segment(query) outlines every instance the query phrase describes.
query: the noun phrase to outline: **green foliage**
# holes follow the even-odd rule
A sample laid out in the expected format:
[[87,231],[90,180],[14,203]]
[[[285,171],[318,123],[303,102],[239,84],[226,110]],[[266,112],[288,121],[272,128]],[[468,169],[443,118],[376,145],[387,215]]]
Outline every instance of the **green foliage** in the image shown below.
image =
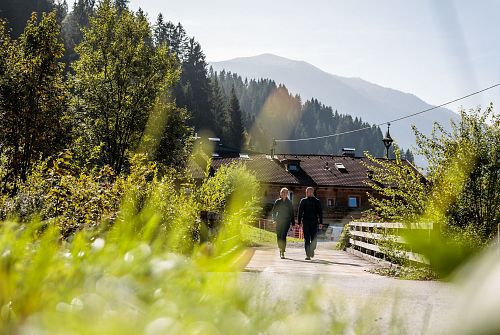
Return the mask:
[[339,240],[336,245],[336,249],[339,250],[344,250],[350,246],[350,237],[349,226],[347,223],[343,228],[339,238]]
[[394,235],[394,229],[379,229],[374,231],[379,234],[381,238],[376,241],[376,244],[379,246],[380,250],[384,255],[384,260],[396,265],[406,267],[410,266],[411,264],[407,254],[408,248],[401,240],[401,236]]
[[257,196],[259,188],[259,184],[255,176],[242,164],[233,164],[231,165],[221,165],[213,177],[206,179],[200,189],[199,200],[204,210],[220,212],[227,208],[232,211],[235,209],[228,208],[228,203],[237,204],[242,208],[246,208],[249,212],[240,214],[244,216],[248,215],[249,222],[255,214],[259,200]]
[[409,265],[401,266],[382,267],[373,269],[372,272],[378,274],[386,276],[393,277],[404,280],[419,280],[423,281],[436,280],[440,278],[431,268],[424,266],[417,267]]
[[155,46],[153,42],[152,31],[146,17],[140,12],[134,14],[128,9],[120,10],[108,0],[100,2],[95,11],[95,15],[90,18],[90,27],[84,30],[84,37],[81,43],[75,48],[81,58],[74,63],[75,75],[72,79],[75,95],[76,111],[83,123],[79,135],[94,147],[104,143],[103,162],[111,166],[117,173],[121,172],[126,163],[127,156],[131,150],[136,148],[144,132],[148,118],[157,100],[158,93],[168,92],[179,76],[175,58],[169,55],[167,46]]
[[430,259],[433,269],[443,275],[448,275],[490,241],[495,234],[500,213],[499,195],[500,186],[498,164],[498,150],[500,143],[500,126],[499,117],[493,113],[492,105],[485,110],[476,109],[468,113],[463,112],[460,124],[452,124],[453,130],[449,135],[438,126],[429,138],[416,131],[420,152],[426,156],[429,162],[429,179],[434,185],[425,211],[419,220],[423,222],[432,222],[434,226],[430,241],[413,236],[406,237],[412,244],[412,248],[425,255]]
[[174,167],[180,171],[185,167],[192,150],[192,128],[188,126],[188,111],[184,108],[178,108],[166,92],[161,92],[157,98],[150,114],[146,128],[140,144],[139,151],[145,153],[149,159],[167,167]]
[[429,188],[425,180],[417,169],[406,161],[401,159],[399,148],[395,147],[395,160],[389,160],[376,158],[367,152],[365,154],[367,161],[363,163],[370,172],[370,180],[367,184],[372,188],[374,192],[369,194],[369,202],[373,207],[375,212],[384,220],[390,221],[413,222],[418,219],[425,209]]
[[[441,223],[445,231],[448,226],[454,229],[461,229],[468,232],[475,231],[475,235],[480,236],[483,241],[491,239],[496,232],[497,225],[500,219],[500,116],[494,113],[492,104],[487,108],[482,110],[478,108],[469,112],[461,111],[461,119],[459,123],[452,123],[452,131],[448,134],[437,124],[433,133],[428,137],[415,130],[420,154],[424,155],[429,163],[429,180],[436,186],[434,198],[443,198],[449,200],[446,204],[446,219]],[[449,166],[454,166],[461,171],[460,179],[456,179],[456,183],[451,183],[446,173],[451,173]]]
[[32,163],[40,157],[45,158],[63,149],[68,140],[71,129],[70,117],[67,109],[69,98],[67,90],[63,80],[62,66],[58,60],[63,54],[63,46],[59,39],[59,30],[55,13],[44,14],[38,22],[36,14],[32,16],[18,40],[12,41],[6,32],[4,23],[0,23],[0,42],[2,46],[0,66],[0,127],[2,131],[0,135],[0,154],[4,160],[2,180],[0,182],[0,192],[8,191],[15,193],[19,180],[26,181]]
[[110,167],[105,167],[94,173],[87,173],[73,164],[71,152],[64,152],[54,159],[43,161],[37,164],[25,183],[21,184],[17,194],[5,202],[3,209],[6,215],[17,216],[27,222],[37,216],[47,224],[57,226],[63,237],[67,238],[77,230],[85,228],[94,228],[104,221],[111,222],[115,220],[125,186],[123,182],[116,183],[116,177]]
[[[395,161],[376,160],[368,155],[369,162],[367,165],[373,172],[371,187],[383,196],[381,200],[371,196],[371,201],[377,213],[387,220],[398,220],[408,223],[428,223],[434,225],[430,237],[414,231],[405,234],[404,238],[414,252],[422,254],[430,260],[432,269],[442,276],[447,276],[489,242],[495,235],[500,216],[500,181],[499,177],[500,119],[491,106],[484,110],[478,109],[466,113],[461,111],[461,121],[457,124],[452,122],[452,133],[447,133],[440,125],[435,125],[434,130],[430,136],[426,136],[414,129],[417,137],[418,153],[426,157],[429,164],[426,184],[420,181],[419,175],[400,161],[397,148]],[[388,248],[397,253],[399,248],[394,245]]]

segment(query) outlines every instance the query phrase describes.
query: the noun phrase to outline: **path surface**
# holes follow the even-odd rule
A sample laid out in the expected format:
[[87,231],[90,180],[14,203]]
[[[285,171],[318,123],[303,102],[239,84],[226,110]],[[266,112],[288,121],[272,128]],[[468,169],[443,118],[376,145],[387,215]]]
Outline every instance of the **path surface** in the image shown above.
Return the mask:
[[[351,314],[353,320],[360,318],[374,329],[374,334],[394,333],[413,334],[441,333],[445,329],[449,319],[453,318],[457,288],[450,284],[432,281],[406,281],[381,276],[367,272],[375,265],[347,252],[334,250],[334,242],[319,243],[313,260],[306,262],[304,249],[298,245],[288,246],[285,255],[286,259],[280,259],[277,248],[257,248],[243,275],[243,280],[249,280],[267,291],[270,299],[283,300],[298,306],[299,300],[297,292],[303,292],[305,288],[319,289],[323,300],[330,302],[337,302]],[[397,323],[397,330],[392,329]]]
[[246,267],[247,271],[267,272],[289,274],[293,274],[339,276],[352,276],[368,278],[374,278],[380,276],[369,273],[368,270],[373,267],[373,264],[363,259],[343,251],[334,250],[335,243],[327,242],[319,243],[315,253],[315,257],[311,260],[305,260],[305,249],[297,245],[289,246],[285,254],[286,259],[281,259],[277,248],[260,248],[256,250],[251,260]]

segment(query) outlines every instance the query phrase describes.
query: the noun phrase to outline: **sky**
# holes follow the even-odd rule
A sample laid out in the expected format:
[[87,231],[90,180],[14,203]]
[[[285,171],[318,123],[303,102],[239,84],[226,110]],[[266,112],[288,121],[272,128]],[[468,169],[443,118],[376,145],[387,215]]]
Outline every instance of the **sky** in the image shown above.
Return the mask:
[[[431,104],[437,105],[500,82],[500,1],[492,0],[399,0],[339,0],[255,0],[251,1],[225,0],[198,1],[190,0],[130,0],[130,6],[134,11],[141,7],[153,23],[160,11],[166,20],[181,23],[189,35],[194,37],[200,43],[208,61],[218,61],[269,53],[296,60],[306,61],[329,73],[349,77],[358,77],[376,84],[414,94]],[[492,90],[447,107],[455,111],[461,106],[467,109],[479,105],[486,106],[491,100],[496,105],[500,104],[500,86]]]

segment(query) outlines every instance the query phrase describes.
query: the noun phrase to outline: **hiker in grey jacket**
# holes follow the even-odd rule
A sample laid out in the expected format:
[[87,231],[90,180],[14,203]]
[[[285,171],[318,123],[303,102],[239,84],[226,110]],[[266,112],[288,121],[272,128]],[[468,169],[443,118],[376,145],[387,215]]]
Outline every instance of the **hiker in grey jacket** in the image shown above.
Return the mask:
[[284,254],[286,246],[286,238],[290,225],[294,225],[294,214],[292,202],[288,198],[288,192],[289,192],[287,188],[282,188],[280,192],[280,198],[275,201],[272,211],[272,216],[273,220],[276,224],[277,241],[280,252],[280,258],[285,259]]
[[317,238],[318,224],[323,225],[322,208],[320,201],[314,195],[314,189],[311,187],[306,187],[306,197],[301,199],[298,210],[298,225],[302,224],[305,243],[306,260],[309,260],[314,257],[314,253],[317,243]]

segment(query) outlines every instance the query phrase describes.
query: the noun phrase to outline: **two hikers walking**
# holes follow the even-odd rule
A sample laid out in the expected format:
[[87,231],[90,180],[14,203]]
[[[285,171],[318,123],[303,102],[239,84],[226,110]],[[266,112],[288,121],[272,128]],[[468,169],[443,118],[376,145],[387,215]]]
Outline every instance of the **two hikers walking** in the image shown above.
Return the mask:
[[[314,195],[314,190],[311,186],[306,189],[306,197],[301,199],[298,210],[298,224],[302,226],[305,243],[306,260],[310,260],[314,256],[317,240],[317,235],[318,225],[322,225],[322,209],[320,201]],[[278,246],[280,251],[280,256],[283,260],[286,246],[286,238],[290,225],[294,225],[294,217],[293,206],[291,202],[288,198],[288,188],[282,188],[280,192],[280,198],[275,201],[272,212],[273,221],[276,222],[276,229]]]

